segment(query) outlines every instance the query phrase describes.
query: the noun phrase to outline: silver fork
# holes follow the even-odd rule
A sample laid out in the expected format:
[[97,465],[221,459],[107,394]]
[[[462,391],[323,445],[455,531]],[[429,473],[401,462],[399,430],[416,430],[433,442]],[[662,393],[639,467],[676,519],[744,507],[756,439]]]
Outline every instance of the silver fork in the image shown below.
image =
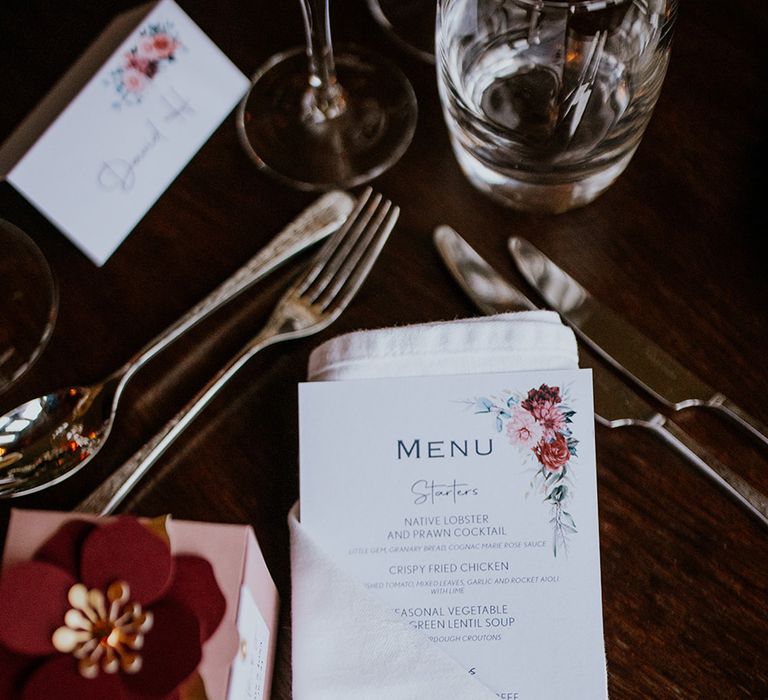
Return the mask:
[[278,342],[309,336],[325,329],[344,311],[366,278],[399,217],[400,209],[367,188],[360,197],[347,222],[327,242],[310,263],[307,272],[290,287],[279,301],[263,329],[209,381],[203,389],[147,443],[75,508],[75,512],[111,514],[165,451],[190,424],[224,385],[259,351]]

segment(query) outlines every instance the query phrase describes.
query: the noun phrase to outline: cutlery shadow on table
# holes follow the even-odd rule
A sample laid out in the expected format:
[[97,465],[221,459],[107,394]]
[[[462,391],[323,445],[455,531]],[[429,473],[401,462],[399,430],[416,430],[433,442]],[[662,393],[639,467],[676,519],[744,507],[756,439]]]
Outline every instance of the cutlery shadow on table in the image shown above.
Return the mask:
[[[252,297],[236,300],[226,314],[201,324],[178,349],[157,360],[156,365],[136,379],[126,389],[124,401],[129,410],[117,413],[113,434],[91,467],[74,476],[72,480],[61,485],[61,491],[66,491],[68,507],[80,500],[84,494],[94,489],[135,452],[136,448],[151,439],[155,432],[181,408],[186,398],[191,396],[231,357],[252,337],[254,327],[264,323],[279,296],[296,276],[296,269],[279,272]],[[171,464],[175,464],[177,454],[182,458],[187,455],[188,447],[185,443],[169,455]],[[196,434],[188,450],[192,452],[201,440]],[[213,430],[207,424],[201,434],[203,441]],[[217,402],[218,408],[230,413],[229,403]],[[239,406],[241,395],[237,394],[232,402],[233,408]],[[42,497],[50,499],[53,493],[47,490]]]
[[121,504],[118,510],[146,515],[160,514],[174,494],[184,493],[182,509],[174,513],[175,517],[194,519],[214,513],[217,521],[248,522],[280,522],[298,493],[297,460],[298,456],[297,417],[290,405],[271,400],[305,378],[306,357],[310,351],[310,347],[298,347],[291,351],[254,359],[239,371],[237,385],[231,385],[212,399],[196,429],[169,446],[162,458]]

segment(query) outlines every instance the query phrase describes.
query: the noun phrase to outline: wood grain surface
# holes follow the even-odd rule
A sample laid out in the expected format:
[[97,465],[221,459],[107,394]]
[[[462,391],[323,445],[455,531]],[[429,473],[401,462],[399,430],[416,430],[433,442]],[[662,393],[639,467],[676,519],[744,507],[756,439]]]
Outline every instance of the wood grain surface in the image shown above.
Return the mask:
[[[452,283],[431,245],[432,229],[441,222],[453,226],[501,270],[523,286],[506,252],[506,237],[517,233],[532,241],[594,293],[703,378],[768,424],[768,280],[762,242],[766,230],[765,199],[768,6],[758,0],[681,4],[669,73],[651,123],[630,167],[600,199],[585,208],[554,217],[516,213],[492,202],[469,186],[452,155],[437,96],[434,68],[402,53],[372,19],[363,0],[333,0],[332,19],[336,40],[367,45],[397,62],[415,85],[420,111],[415,139],[402,160],[373,185],[403,208],[400,223],[353,306],[322,336],[269,348],[250,363],[167,454],[123,510],[147,516],[170,512],[180,518],[252,524],[283,599],[279,655],[273,698],[290,699],[290,575],[286,515],[298,492],[296,384],[304,378],[308,353],[321,341],[345,331],[474,315],[473,308]],[[651,435],[638,429],[597,429],[597,443],[605,639],[611,698],[768,698],[768,531]],[[276,184],[258,172],[239,147],[232,117],[227,119],[108,262],[98,269],[7,184],[0,185],[0,215],[27,231],[50,260],[60,287],[60,312],[52,342],[30,373],[0,397],[0,413],[47,390],[101,379],[231,273],[314,197]],[[10,507],[69,509],[145,442],[260,326],[295,267],[280,272],[214,316],[146,367],[129,385],[108,443],[87,469],[50,492],[0,504],[0,539],[4,534]],[[128,2],[9,0],[0,4],[0,140],[6,137],[117,12],[130,6]],[[247,75],[272,54],[300,43],[302,27],[297,1],[183,0],[183,7]],[[717,416],[695,408],[675,420],[757,488],[768,493],[768,451]]]

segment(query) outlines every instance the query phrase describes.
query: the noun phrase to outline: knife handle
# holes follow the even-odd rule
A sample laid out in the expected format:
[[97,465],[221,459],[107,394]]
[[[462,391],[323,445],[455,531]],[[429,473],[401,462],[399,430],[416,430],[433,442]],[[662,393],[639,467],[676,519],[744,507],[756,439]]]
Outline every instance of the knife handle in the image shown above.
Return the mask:
[[768,447],[768,427],[750,415],[723,394],[717,393],[705,404],[709,407],[720,411],[726,415],[735,422],[756,437]]
[[748,483],[732,470],[711,455],[699,444],[679,427],[659,413],[646,425],[705,474],[762,521],[763,525],[768,526],[768,498]]

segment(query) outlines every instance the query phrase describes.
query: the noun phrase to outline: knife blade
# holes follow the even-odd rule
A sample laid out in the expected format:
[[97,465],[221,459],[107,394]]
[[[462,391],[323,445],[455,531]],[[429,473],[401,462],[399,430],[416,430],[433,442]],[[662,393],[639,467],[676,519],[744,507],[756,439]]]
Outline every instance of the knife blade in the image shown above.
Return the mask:
[[528,241],[520,237],[510,237],[509,249],[523,276],[551,307],[558,311],[579,336],[595,351],[615,368],[658,400],[676,411],[693,406],[703,406],[720,411],[768,446],[768,428],[723,394],[708,385],[672,357],[654,342],[596,299],[583,287]]
[[[592,368],[596,421],[609,428],[633,426],[651,430],[759,519],[768,527],[768,498],[755,489],[731,469],[717,460],[678,426],[654,409],[652,405],[626,386],[598,361],[595,356],[580,343],[580,365]],[[538,308],[534,303],[502,277],[455,231],[447,226],[438,226],[434,233],[434,242],[449,271],[468,296],[483,313],[490,314]]]

